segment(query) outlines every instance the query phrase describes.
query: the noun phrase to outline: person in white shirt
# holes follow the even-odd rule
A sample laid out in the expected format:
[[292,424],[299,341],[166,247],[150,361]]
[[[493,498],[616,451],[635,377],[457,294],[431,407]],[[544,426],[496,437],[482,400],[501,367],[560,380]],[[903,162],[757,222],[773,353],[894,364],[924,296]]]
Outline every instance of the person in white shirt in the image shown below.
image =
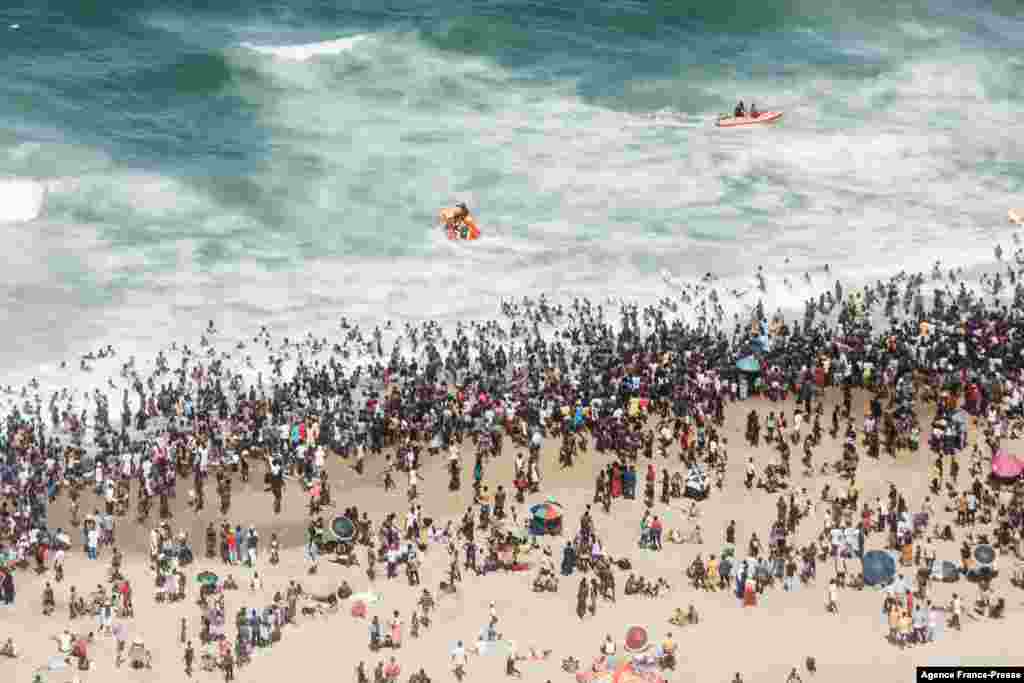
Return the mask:
[[68,629],[64,629],[61,634],[56,637],[59,652],[63,653],[67,653],[71,651],[72,641],[72,636]]
[[409,469],[409,494],[410,498],[415,498],[417,494],[418,476],[417,470],[414,468]]
[[96,523],[94,523],[88,531],[87,534],[87,540],[86,549],[88,558],[93,560],[97,559],[97,550],[99,542],[99,531]]
[[459,672],[463,672],[467,663],[467,657],[465,649],[461,640],[457,642],[457,646],[451,651],[451,659],[454,671]]

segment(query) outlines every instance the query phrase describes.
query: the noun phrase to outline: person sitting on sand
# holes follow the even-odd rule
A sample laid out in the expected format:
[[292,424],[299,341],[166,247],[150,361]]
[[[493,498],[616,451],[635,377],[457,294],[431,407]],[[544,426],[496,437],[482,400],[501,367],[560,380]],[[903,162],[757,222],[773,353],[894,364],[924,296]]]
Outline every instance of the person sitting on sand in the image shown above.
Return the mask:
[[673,624],[678,626],[693,625],[699,623],[699,615],[693,604],[691,603],[686,611],[681,608],[675,608],[673,615],[669,621]]
[[506,660],[506,676],[513,676],[521,678],[522,674],[516,667],[515,655],[509,654]]
[[13,638],[9,637],[0,650],[0,656],[11,658],[15,658],[18,656],[18,652],[13,640]]
[[58,651],[63,654],[71,653],[74,638],[70,631],[66,628],[58,635],[52,638],[58,642]]

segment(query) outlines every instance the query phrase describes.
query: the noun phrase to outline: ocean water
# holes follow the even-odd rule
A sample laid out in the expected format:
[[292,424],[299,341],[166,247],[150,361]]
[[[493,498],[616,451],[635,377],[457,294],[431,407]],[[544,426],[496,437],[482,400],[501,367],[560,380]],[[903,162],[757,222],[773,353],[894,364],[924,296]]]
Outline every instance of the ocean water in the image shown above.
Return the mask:
[[[865,280],[942,261],[972,266],[990,261],[995,240],[1010,244],[1006,210],[1024,203],[1024,6],[1018,1],[813,2],[802,0],[750,3],[587,0],[565,4],[523,1],[178,0],[45,0],[0,7],[3,76],[0,80],[0,238],[4,247],[0,379],[55,376],[57,364],[109,343],[144,356],[174,338],[194,340],[210,318],[222,329],[248,335],[263,325],[287,335],[336,329],[340,315],[364,321],[493,316],[498,298],[526,294],[612,296],[651,301],[671,293],[666,277],[690,281],[710,269],[734,286],[748,286],[758,264],[770,270],[768,305],[795,305],[827,283],[820,270],[825,263],[844,278]],[[438,208],[466,200],[485,234],[477,244],[450,244],[435,224]],[[739,99],[786,113],[778,125],[719,131],[712,122]],[[808,269],[818,273],[813,286],[780,286]]]

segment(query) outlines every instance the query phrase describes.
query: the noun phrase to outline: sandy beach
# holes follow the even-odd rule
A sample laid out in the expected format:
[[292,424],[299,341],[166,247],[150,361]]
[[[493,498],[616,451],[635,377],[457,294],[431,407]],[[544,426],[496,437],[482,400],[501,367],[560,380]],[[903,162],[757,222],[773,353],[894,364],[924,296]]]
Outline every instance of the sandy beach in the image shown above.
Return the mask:
[[[757,398],[728,405],[722,435],[728,440],[729,464],[723,489],[699,504],[699,519],[688,519],[688,501],[656,502],[652,510],[665,520],[666,530],[702,525],[704,545],[665,543],[662,552],[638,549],[643,500],[615,500],[610,516],[594,505],[594,523],[608,555],[631,558],[633,571],[650,578],[665,577],[673,590],[660,598],[620,595],[615,603],[600,603],[595,616],[580,621],[573,612],[575,577],[564,578],[556,595],[530,591],[534,570],[473,576],[467,571],[456,595],[438,595],[434,623],[416,639],[406,637],[401,649],[375,654],[368,651],[368,619],[353,618],[345,604],[328,616],[298,616],[295,625],[286,627],[281,642],[260,652],[235,677],[249,681],[271,681],[301,668],[315,674],[351,678],[360,660],[371,670],[379,659],[395,654],[405,677],[422,666],[433,681],[451,679],[450,652],[459,639],[471,645],[487,623],[489,602],[494,601],[503,639],[512,640],[519,655],[551,650],[546,661],[520,661],[524,681],[571,680],[559,663],[573,655],[587,667],[607,634],[620,644],[629,625],[645,626],[654,644],[671,632],[679,646],[679,664],[669,681],[727,681],[739,670],[745,681],[782,681],[793,665],[802,668],[808,655],[816,660],[819,679],[845,682],[865,679],[910,680],[915,666],[948,661],[1023,664],[1014,636],[1020,601],[1010,596],[1004,624],[971,614],[960,633],[945,629],[940,641],[902,650],[887,642],[879,589],[841,590],[839,617],[823,609],[830,562],[822,562],[816,581],[792,592],[770,587],[755,608],[744,608],[731,591],[703,592],[689,586],[683,572],[699,552],[705,557],[722,549],[724,526],[735,519],[738,540],[756,532],[766,538],[776,496],[743,488],[744,464],[748,455],[763,463],[771,456],[767,447],[751,448],[743,443],[745,416],[750,409],[792,411],[795,401],[775,403]],[[251,482],[235,494],[227,521],[255,525],[264,543],[276,531],[282,542],[281,563],[271,567],[264,547],[254,570],[200,557],[205,523],[225,520],[211,507],[197,516],[177,501],[172,527],[186,529],[195,540],[196,562],[187,568],[189,599],[172,605],[156,604],[143,529],[127,519],[118,523],[118,544],[126,553],[123,573],[133,584],[135,616],[123,622],[132,638],[142,638],[152,653],[152,670],[115,668],[115,638],[99,634],[90,648],[91,671],[48,672],[46,681],[185,680],[179,621],[186,618],[191,639],[198,635],[195,575],[204,570],[233,575],[241,589],[224,593],[227,615],[244,606],[265,605],[293,579],[309,593],[327,593],[346,579],[356,593],[375,590],[382,598],[368,612],[386,622],[396,609],[407,624],[421,588],[408,586],[404,578],[368,580],[362,567],[346,568],[322,561],[317,574],[309,577],[303,550],[306,498],[297,485],[288,487],[281,516],[273,516],[258,464]],[[109,548],[92,562],[77,548],[67,554],[64,584],[55,585],[56,611],[52,617],[41,616],[41,586],[53,576],[19,572],[16,605],[3,608],[4,638],[13,635],[20,651],[18,659],[0,661],[6,680],[26,681],[58,651],[53,637],[66,625],[78,634],[97,630],[93,617],[68,621],[66,598],[70,584],[85,592],[106,581]],[[559,468],[557,446],[549,440],[542,449],[543,491],[517,506],[520,518],[531,504],[552,499],[564,506],[567,535],[593,497],[593,483],[599,470],[614,458],[591,451],[570,468]],[[409,507],[400,473],[396,490],[383,494],[381,461],[371,461],[364,475],[356,475],[350,463],[335,455],[327,461],[337,506],[355,505],[378,518],[391,511],[401,516]],[[927,495],[926,451],[864,459],[860,472],[863,501],[885,495],[890,481],[915,502]],[[454,519],[474,503],[470,487],[448,493],[442,455],[423,467],[420,504],[434,520]],[[828,477],[795,475],[793,485],[807,488],[815,502],[813,515],[800,525],[800,540],[812,540],[824,523],[818,494]],[[446,576],[447,553],[436,545],[423,554],[422,583],[433,591]],[[468,680],[496,680],[504,677],[505,657],[498,655],[470,656]],[[514,480],[510,451],[489,465],[485,482],[493,486]],[[946,604],[956,590],[972,604],[977,591],[964,580],[951,586],[938,585],[930,595],[935,604]],[[701,623],[683,628],[668,624],[673,608],[693,604],[700,611]],[[841,441],[826,436],[814,456],[816,463],[840,459]],[[999,595],[1015,595],[1008,582],[1014,558],[1001,558],[1003,570],[994,584]],[[657,468],[681,469],[677,446],[668,458],[654,459]],[[556,565],[565,537],[544,536],[540,545],[551,547]],[[956,560],[957,542],[938,543],[938,558]],[[61,506],[57,504],[53,526],[70,526]],[[255,570],[263,581],[263,589],[253,593],[248,585]],[[828,416],[839,391],[832,389],[822,402]],[[216,680],[223,674],[197,671],[196,680]],[[880,547],[882,534],[873,534],[866,547]],[[525,557],[534,567],[540,555],[536,550]],[[94,506],[87,496],[82,511]],[[864,406],[863,393],[853,405]]]

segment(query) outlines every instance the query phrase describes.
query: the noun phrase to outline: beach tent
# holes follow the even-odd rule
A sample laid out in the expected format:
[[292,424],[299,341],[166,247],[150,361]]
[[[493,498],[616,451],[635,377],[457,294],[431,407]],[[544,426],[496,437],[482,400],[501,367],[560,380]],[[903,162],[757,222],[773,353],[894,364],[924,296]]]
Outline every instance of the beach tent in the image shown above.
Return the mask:
[[896,561],[889,553],[877,550],[866,552],[862,560],[864,581],[866,585],[882,585],[886,584],[895,576],[896,570]]

